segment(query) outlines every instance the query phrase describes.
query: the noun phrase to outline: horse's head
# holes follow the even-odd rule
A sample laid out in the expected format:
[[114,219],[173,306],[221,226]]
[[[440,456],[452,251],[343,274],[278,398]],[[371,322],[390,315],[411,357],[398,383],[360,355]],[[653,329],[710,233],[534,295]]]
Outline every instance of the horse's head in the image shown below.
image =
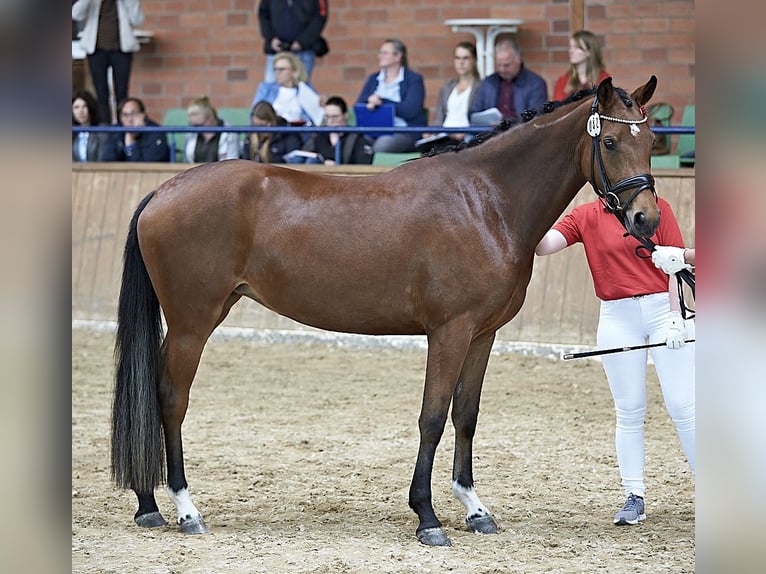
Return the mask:
[[630,234],[642,237],[651,237],[659,225],[660,212],[657,204],[653,178],[650,173],[650,157],[654,136],[648,125],[644,107],[655,91],[657,80],[653,75],[648,82],[634,91],[630,96],[622,90],[613,86],[610,77],[600,83],[591,105],[587,128],[590,144],[583,146],[581,164],[584,174],[608,209],[617,215]]

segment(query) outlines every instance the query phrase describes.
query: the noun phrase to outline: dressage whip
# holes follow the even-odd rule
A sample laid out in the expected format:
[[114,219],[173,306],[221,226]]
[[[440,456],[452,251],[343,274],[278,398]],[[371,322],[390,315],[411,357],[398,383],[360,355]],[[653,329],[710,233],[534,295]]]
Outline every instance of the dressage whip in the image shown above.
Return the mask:
[[[665,341],[660,343],[648,344],[640,345],[597,350],[575,353],[568,353],[562,354],[562,358],[565,360],[595,356],[629,351],[649,348],[658,347],[666,345]],[[685,343],[691,343],[695,342],[695,339],[685,340]]]

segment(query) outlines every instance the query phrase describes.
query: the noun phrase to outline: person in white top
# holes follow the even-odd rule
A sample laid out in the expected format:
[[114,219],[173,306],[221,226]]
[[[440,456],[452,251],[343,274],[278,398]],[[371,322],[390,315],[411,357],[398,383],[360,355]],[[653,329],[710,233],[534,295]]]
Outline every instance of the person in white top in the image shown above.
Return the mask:
[[72,6],[72,20],[79,22],[86,21],[79,41],[88,55],[88,65],[96,92],[100,112],[102,120],[109,124],[116,123],[110,103],[110,93],[108,79],[108,69],[112,69],[115,103],[118,104],[128,97],[133,53],[139,51],[140,46],[133,29],[144,21],[144,17],[139,0],[77,0]]
[[273,66],[276,77],[276,82],[263,82],[259,85],[251,105],[251,110],[259,101],[265,101],[271,104],[278,115],[292,124],[321,124],[323,117],[323,113],[320,106],[320,96],[308,82],[306,72],[302,62],[297,56],[289,52],[282,52],[274,56],[274,62]]
[[[440,125],[446,127],[462,127],[470,125],[469,112],[476,96],[480,81],[480,77],[477,64],[477,53],[475,44],[465,41],[459,43],[455,46],[453,59],[454,67],[457,77],[450,79],[441,87],[432,125]],[[463,140],[467,134],[457,133],[449,133],[450,138],[457,140]]]

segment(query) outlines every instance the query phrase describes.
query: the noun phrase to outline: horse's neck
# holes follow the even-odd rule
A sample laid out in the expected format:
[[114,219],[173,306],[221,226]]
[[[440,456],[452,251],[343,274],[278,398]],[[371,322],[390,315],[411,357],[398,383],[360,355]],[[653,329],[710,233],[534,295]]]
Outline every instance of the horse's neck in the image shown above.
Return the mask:
[[499,136],[486,160],[496,182],[500,184],[498,188],[501,201],[508,217],[520,222],[517,230],[522,241],[536,244],[555,222],[586,181],[580,169],[580,151],[577,147],[585,130],[585,113],[578,109],[563,116],[549,120],[543,115],[540,122],[535,122],[518,127],[518,131]]

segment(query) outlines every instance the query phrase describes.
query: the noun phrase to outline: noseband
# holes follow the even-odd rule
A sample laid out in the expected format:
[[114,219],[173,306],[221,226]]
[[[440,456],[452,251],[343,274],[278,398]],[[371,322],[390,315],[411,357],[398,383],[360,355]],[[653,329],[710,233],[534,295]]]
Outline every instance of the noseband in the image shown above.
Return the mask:
[[[643,174],[631,176],[621,180],[612,186],[604,166],[600,146],[601,120],[630,125],[631,133],[637,133],[638,128],[636,126],[647,122],[647,114],[643,113],[643,118],[639,120],[631,120],[598,114],[598,94],[595,95],[591,109],[591,113],[587,123],[587,132],[592,138],[591,161],[591,177],[589,181],[595,192],[599,197],[607,210],[617,216],[624,225],[624,219],[625,212],[639,193],[645,189],[650,189],[655,196],[654,177],[650,174]],[[624,205],[619,198],[619,194],[626,190],[636,189]],[[604,187],[603,192],[596,184],[595,172],[597,164]]]

